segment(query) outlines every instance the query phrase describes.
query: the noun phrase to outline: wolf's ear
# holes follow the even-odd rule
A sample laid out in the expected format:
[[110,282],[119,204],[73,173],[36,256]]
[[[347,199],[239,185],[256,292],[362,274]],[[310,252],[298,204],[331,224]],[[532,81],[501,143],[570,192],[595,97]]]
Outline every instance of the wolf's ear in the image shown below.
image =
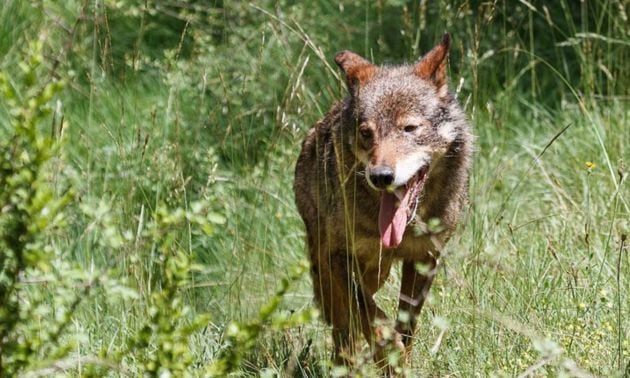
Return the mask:
[[445,33],[440,43],[425,55],[421,59],[414,67],[414,73],[421,78],[432,82],[437,86],[439,95],[442,96],[446,95],[447,89],[447,59],[450,42],[450,35]]
[[375,66],[367,60],[357,54],[350,51],[345,50],[335,54],[335,61],[340,68],[344,71],[349,89],[352,93],[356,87],[365,84],[376,72],[376,66]]

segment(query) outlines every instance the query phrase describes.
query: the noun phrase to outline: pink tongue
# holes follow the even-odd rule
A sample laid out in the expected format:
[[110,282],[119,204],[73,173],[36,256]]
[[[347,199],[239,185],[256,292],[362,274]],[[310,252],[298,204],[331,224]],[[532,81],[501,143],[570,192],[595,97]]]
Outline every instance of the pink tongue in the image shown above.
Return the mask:
[[403,196],[398,207],[396,207],[397,197],[394,193],[382,192],[379,216],[379,226],[382,244],[386,248],[393,248],[398,247],[402,240],[407,221],[407,211],[411,189],[406,188]]

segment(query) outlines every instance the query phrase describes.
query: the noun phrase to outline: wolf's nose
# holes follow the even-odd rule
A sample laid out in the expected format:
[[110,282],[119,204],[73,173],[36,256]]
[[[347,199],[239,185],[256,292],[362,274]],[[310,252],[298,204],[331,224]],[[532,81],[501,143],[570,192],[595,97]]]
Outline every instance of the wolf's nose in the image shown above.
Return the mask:
[[370,169],[369,176],[370,181],[376,188],[384,190],[394,181],[394,173],[393,169],[388,166],[377,166]]

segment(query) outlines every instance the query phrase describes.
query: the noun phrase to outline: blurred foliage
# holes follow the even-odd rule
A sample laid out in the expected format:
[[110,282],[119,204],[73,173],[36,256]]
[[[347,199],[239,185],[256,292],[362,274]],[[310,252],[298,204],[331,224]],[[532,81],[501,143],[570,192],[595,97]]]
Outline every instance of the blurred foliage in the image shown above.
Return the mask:
[[[41,132],[43,122],[51,112],[50,103],[63,86],[63,82],[58,80],[42,81],[42,41],[32,41],[27,50],[28,54],[19,67],[21,72],[18,77],[9,78],[6,73],[0,71],[0,92],[11,116],[9,130],[14,131],[0,139],[0,233],[0,364],[0,374],[12,377],[27,368],[39,364],[41,354],[52,360],[65,357],[73,349],[73,344],[59,341],[63,332],[70,322],[73,311],[81,297],[68,291],[76,278],[71,275],[65,278],[61,286],[51,289],[51,295],[57,291],[60,296],[51,300],[45,293],[35,291],[30,295],[29,284],[42,285],[49,281],[59,281],[61,273],[53,263],[55,255],[59,253],[47,236],[65,224],[64,209],[73,196],[68,189],[56,194],[48,184],[48,172],[55,167],[51,160],[57,151],[57,141]],[[52,128],[59,127],[53,122]]]
[[[85,376],[100,376],[107,370],[129,370],[121,363],[133,357],[139,363],[133,367],[134,375],[159,376],[190,376],[189,370],[193,360],[188,344],[191,335],[207,324],[208,316],[201,314],[191,316],[189,306],[184,303],[180,290],[188,284],[193,271],[200,268],[191,263],[188,253],[177,246],[181,224],[196,225],[203,234],[212,235],[215,225],[225,221],[223,216],[207,210],[205,202],[191,202],[189,210],[160,206],[147,217],[146,226],[138,226],[135,242],[144,237],[152,243],[156,267],[144,268],[146,255],[130,259],[131,269],[141,273],[140,281],[149,276],[153,277],[148,286],[154,288],[147,294],[146,318],[124,346],[111,352],[104,348],[95,355],[73,359],[70,355],[79,343],[78,335],[69,331],[79,306],[96,291],[101,295],[131,299],[139,298],[138,284],[129,286],[116,278],[116,272],[98,269],[87,272],[67,259],[68,255],[56,241],[56,236],[68,231],[69,204],[76,199],[72,186],[71,172],[64,171],[63,138],[66,126],[60,116],[59,95],[65,82],[50,77],[42,65],[43,42],[39,40],[31,43],[26,50],[25,60],[19,63],[20,73],[17,77],[0,72],[1,101],[7,106],[10,118],[0,145],[0,296],[0,376],[45,376],[86,364]],[[112,252],[134,241],[133,235],[120,233],[112,219],[110,206],[102,201],[97,204],[84,203],[80,209],[91,222],[88,228],[97,229],[98,245]]]

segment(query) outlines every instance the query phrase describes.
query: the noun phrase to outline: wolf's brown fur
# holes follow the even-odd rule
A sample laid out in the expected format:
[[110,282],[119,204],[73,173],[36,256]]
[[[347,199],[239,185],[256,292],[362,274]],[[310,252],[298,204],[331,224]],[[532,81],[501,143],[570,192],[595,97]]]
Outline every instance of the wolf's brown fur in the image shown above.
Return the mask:
[[[441,250],[455,228],[467,198],[467,187],[472,147],[472,136],[464,115],[453,96],[448,93],[446,67],[449,39],[447,33],[441,42],[414,65],[378,67],[354,53],[345,51],[336,55],[335,60],[346,76],[350,96],[333,106],[329,113],[310,130],[305,140],[296,167],[294,188],[297,206],[306,227],[308,249],[310,253],[315,298],[321,308],[324,318],[332,325],[336,359],[352,356],[358,329],[375,348],[375,360],[382,358],[381,329],[374,324],[376,319],[386,319],[386,314],[374,303],[373,296],[386,280],[394,261],[402,260],[402,279],[398,311],[408,313],[396,322],[393,344],[409,351],[417,317],[433,280],[437,260]],[[387,194],[381,189],[404,191],[395,183],[385,185],[389,179],[405,176],[405,172],[416,167],[429,170],[426,174],[415,173],[423,183],[416,201],[415,219],[409,224],[401,242],[390,249],[383,248],[379,232],[379,203]],[[434,219],[439,220],[439,230],[426,225]],[[418,262],[429,267],[429,272],[416,270]],[[377,173],[384,170],[385,181],[381,181]]]

